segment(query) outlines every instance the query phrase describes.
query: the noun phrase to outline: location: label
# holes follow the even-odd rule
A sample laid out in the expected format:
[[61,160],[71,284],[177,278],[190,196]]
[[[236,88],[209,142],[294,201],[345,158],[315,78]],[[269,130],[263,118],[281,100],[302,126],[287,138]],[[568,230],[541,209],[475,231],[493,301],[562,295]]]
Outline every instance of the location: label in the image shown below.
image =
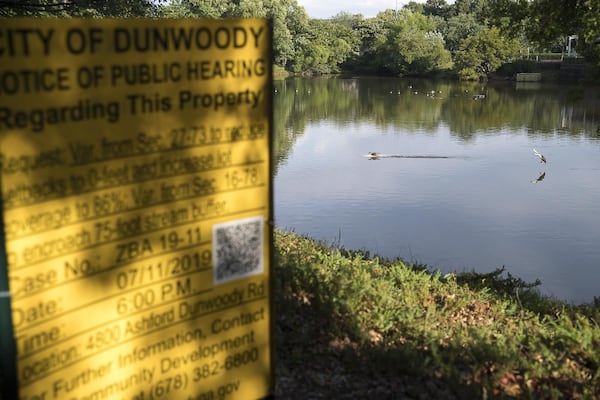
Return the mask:
[[34,155],[25,155],[15,156],[6,154],[0,154],[0,169],[2,174],[27,173],[43,168],[50,168],[64,165],[66,164],[65,153],[63,149],[59,147],[57,147],[51,150],[43,151]]
[[106,120],[107,122],[114,123],[118,121],[120,117],[120,103],[114,101],[102,103],[87,99],[85,100],[79,100],[77,103],[63,106],[31,109],[27,110],[4,107],[0,107],[0,130],[11,129],[30,129],[34,132],[41,132],[45,129],[47,125],[54,125],[97,120]]
[[207,93],[194,93],[188,90],[180,91],[178,98],[179,110],[184,110],[204,108],[217,111],[225,107],[232,107],[249,106],[256,109],[263,94],[261,90],[257,91],[248,90],[236,92],[221,92],[209,94]]
[[50,45],[54,33],[54,29],[50,29],[46,30],[38,29],[12,28],[14,29],[0,29],[0,57],[11,56],[31,56],[33,48],[42,47],[44,55],[48,55],[50,51]]
[[264,27],[256,28],[252,27],[248,29],[237,26],[200,27],[192,26],[191,27],[141,28],[116,28],[113,33],[113,47],[116,53],[131,52],[165,52],[173,50],[182,50],[193,51],[214,48],[222,50],[240,48],[248,46],[258,48],[261,38],[265,32]]
[[69,70],[66,68],[61,68],[55,69],[46,68],[39,70],[29,70],[7,71],[0,74],[0,95],[10,95],[22,93],[34,93],[58,91],[67,91],[71,89]]

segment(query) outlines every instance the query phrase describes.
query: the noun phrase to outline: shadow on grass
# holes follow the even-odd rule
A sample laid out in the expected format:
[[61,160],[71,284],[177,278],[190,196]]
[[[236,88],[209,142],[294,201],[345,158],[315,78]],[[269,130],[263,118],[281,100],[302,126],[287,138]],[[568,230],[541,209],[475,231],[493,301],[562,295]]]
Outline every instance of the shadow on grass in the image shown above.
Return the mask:
[[[312,257],[308,255],[284,259],[279,256],[275,272],[275,303],[276,329],[275,334],[276,356],[276,397],[283,399],[374,398],[383,399],[422,398],[455,398],[447,383],[432,374],[432,360],[429,352],[409,344],[392,346],[384,345],[382,336],[374,332],[365,335],[343,304],[344,300],[335,296],[339,288],[335,281],[324,283],[318,272],[308,267]],[[477,387],[463,392],[477,395]]]
[[[400,262],[388,263],[366,258],[360,253],[341,251],[292,234],[277,233],[276,238],[275,297],[276,397],[284,399],[372,398],[385,399],[561,398],[594,397],[600,393],[599,377],[600,359],[595,350],[600,343],[600,330],[591,318],[583,316],[574,309],[555,317],[538,311],[558,313],[560,302],[542,298],[535,289],[536,283],[528,284],[509,275],[502,279],[503,269],[484,275],[472,273],[461,276],[442,276],[428,271],[422,266],[411,267]],[[517,302],[507,294],[513,291],[518,294]]]

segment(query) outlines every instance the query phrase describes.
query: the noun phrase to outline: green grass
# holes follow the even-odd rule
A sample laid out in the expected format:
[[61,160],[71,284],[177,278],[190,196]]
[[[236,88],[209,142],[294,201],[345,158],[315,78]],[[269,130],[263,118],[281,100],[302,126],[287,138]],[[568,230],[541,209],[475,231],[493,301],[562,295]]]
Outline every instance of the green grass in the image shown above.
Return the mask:
[[411,265],[400,260],[388,261],[311,240],[289,232],[275,231],[275,285],[277,394],[282,398],[361,398],[365,396],[376,398],[600,398],[600,329],[597,323],[600,313],[598,304],[579,306],[571,305],[540,295],[536,289],[539,282],[526,283],[501,269],[487,274],[468,273],[443,275],[420,265]]
[[281,66],[275,65],[273,67],[273,74],[275,79],[281,79],[285,78],[289,76],[289,72],[285,70],[286,69]]

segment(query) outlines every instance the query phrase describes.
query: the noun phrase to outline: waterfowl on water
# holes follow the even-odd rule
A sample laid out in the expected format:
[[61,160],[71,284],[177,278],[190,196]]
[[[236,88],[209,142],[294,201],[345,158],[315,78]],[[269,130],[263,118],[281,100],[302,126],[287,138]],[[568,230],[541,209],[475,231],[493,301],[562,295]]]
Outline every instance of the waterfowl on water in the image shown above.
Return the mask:
[[533,147],[533,151],[535,155],[539,158],[541,163],[546,163],[546,161],[545,157],[541,154],[534,148]]

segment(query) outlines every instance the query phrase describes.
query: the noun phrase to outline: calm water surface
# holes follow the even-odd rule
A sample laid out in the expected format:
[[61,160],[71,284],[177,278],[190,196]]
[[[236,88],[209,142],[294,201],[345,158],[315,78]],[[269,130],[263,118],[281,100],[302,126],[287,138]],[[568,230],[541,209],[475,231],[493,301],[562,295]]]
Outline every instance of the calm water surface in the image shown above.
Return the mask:
[[[542,280],[541,291],[571,302],[589,302],[600,295],[600,101],[597,92],[564,86],[518,86],[514,83],[491,85],[388,79],[309,79],[277,82],[275,94],[276,158],[275,187],[276,226],[353,249],[360,249],[389,258],[397,257],[426,264],[446,272],[472,270],[487,272],[504,265],[510,273],[527,281]],[[365,156],[371,151],[389,155],[375,160]],[[548,159],[545,165],[533,154],[534,147]],[[483,99],[474,100],[472,95],[486,95]]]

